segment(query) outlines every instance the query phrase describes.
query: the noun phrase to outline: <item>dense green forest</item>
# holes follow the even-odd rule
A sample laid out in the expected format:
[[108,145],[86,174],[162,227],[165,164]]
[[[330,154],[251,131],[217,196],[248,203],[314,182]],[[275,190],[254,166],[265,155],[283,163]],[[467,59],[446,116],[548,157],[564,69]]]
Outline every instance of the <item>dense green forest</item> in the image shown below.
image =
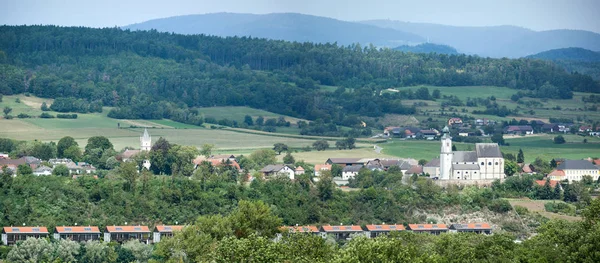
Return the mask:
[[420,53],[435,53],[440,54],[455,55],[459,54],[455,48],[445,45],[429,43],[423,43],[425,44],[421,44],[413,46],[405,45],[399,46],[393,49],[396,50],[405,52]]
[[[167,118],[190,123],[198,123],[202,121],[196,109],[202,107],[234,105],[253,107],[291,116],[340,124],[349,118],[357,123],[357,116],[380,116],[385,113],[412,114],[416,109],[400,105],[402,94],[380,93],[385,88],[423,84],[446,86],[490,85],[505,86],[524,91],[531,96],[550,94],[566,99],[571,98],[573,91],[600,92],[600,84],[585,75],[569,73],[549,62],[525,59],[494,59],[463,55],[415,54],[355,45],[320,44],[288,42],[242,37],[224,38],[200,35],[181,35],[152,31],[132,32],[115,28],[97,29],[78,27],[30,26],[1,26],[0,34],[0,94],[28,93],[47,98],[75,98],[67,101],[77,102],[82,99],[94,105],[86,108],[96,108],[100,105],[114,107],[109,116],[116,118],[137,118],[150,119]],[[321,90],[320,85],[339,86],[335,92]]]

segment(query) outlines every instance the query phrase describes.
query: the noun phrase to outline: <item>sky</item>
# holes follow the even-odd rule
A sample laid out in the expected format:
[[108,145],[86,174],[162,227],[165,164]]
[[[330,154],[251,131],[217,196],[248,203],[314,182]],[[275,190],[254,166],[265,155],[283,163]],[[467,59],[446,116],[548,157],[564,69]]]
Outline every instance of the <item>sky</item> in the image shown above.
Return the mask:
[[356,21],[372,19],[387,19],[414,22],[420,22],[462,26],[515,25],[535,30],[568,29],[580,29],[600,33],[600,0],[168,0],[25,0],[0,0],[0,24],[18,25],[27,24],[49,24],[67,26],[107,27],[122,26],[154,19],[181,15],[223,12],[264,14],[268,13],[291,12],[323,16],[349,21]]

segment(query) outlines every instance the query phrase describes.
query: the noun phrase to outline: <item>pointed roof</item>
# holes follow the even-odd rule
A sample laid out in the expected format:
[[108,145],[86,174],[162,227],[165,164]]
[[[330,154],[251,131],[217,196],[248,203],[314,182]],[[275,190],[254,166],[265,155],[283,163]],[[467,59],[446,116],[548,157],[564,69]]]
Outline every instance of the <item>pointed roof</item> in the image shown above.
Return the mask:
[[147,131],[147,128],[144,128],[144,132],[142,138],[142,139],[146,140],[150,139],[150,136]]

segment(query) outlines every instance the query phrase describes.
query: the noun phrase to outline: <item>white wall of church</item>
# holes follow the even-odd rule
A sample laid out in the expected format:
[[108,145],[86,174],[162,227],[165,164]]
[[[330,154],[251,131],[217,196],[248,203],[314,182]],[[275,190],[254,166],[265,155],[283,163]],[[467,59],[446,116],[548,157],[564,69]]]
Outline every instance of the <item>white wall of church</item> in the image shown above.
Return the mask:
[[478,158],[478,163],[480,167],[480,173],[482,177],[481,179],[499,179],[504,178],[504,158]]

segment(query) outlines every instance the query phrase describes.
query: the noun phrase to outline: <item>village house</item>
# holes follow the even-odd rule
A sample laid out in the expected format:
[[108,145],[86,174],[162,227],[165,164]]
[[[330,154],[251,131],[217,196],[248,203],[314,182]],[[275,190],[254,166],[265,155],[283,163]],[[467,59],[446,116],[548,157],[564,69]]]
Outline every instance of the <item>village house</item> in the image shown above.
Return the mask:
[[326,225],[321,227],[321,234],[324,238],[329,234],[333,235],[333,236],[336,241],[339,240],[349,240],[351,239],[351,235],[360,234],[364,234],[362,228],[359,226],[355,225],[347,226],[342,226],[344,225],[336,226]]
[[53,170],[52,168],[42,165],[37,168],[33,170],[33,174],[37,176],[38,176],[45,175],[43,176],[51,175]]
[[363,167],[362,165],[353,165],[351,166],[345,166],[342,171],[342,180],[345,180],[354,179],[355,177]]
[[532,127],[528,125],[512,125],[504,128],[503,132],[506,134],[519,135],[530,135],[534,133],[534,131]]
[[542,125],[541,130],[542,132],[549,133],[559,132],[559,125],[550,123],[551,124],[546,124]]
[[522,168],[522,174],[530,174],[528,175],[536,174],[535,169],[533,165],[529,163],[525,164],[524,164]]
[[404,173],[413,166],[406,160],[394,159],[371,159],[373,160],[369,160],[366,164],[366,167],[372,170],[375,168],[377,168],[381,170],[387,170],[392,167],[399,167],[402,172],[403,173]]
[[151,239],[151,232],[147,226],[107,226],[104,235],[104,242],[109,242],[114,241],[118,243],[122,243],[131,240],[138,240],[144,243],[149,244]]
[[19,241],[23,241],[30,237],[39,238],[43,238],[48,237],[49,233],[46,227],[4,227],[2,231],[2,243],[5,245],[13,245]]
[[410,169],[405,172],[404,175],[406,175],[411,176],[415,174],[419,175],[423,174],[423,166],[419,165],[413,165]]
[[301,175],[305,173],[305,171],[303,167],[299,166],[295,168],[295,175]]
[[471,233],[484,234],[488,235],[492,234],[492,229],[490,225],[486,223],[470,223],[466,224],[452,224],[449,229],[450,232],[455,233],[465,233],[463,232]]
[[448,232],[449,230],[445,224],[408,224],[408,229],[416,233],[427,233],[437,235]]
[[51,164],[53,168],[57,167],[55,166],[61,164],[65,165],[69,163],[74,162],[70,159],[66,158],[59,158],[55,159],[49,159],[49,164]]
[[0,152],[0,159],[8,159],[9,158],[9,154]]
[[[561,187],[559,183],[559,181],[550,179],[549,182],[551,188],[555,188],[557,186]],[[545,180],[535,180],[535,183],[539,186],[545,186],[545,185],[547,181]]]
[[315,178],[312,180],[318,181],[318,177],[320,177],[323,171],[331,171],[332,164],[316,164],[314,170],[314,174]]
[[583,176],[591,176],[594,181],[597,181],[600,174],[600,170],[592,162],[585,160],[563,160],[551,173],[547,175],[553,180],[561,181],[566,179],[570,182],[574,181],[578,181],[582,180]]
[[591,132],[592,131],[592,127],[590,126],[583,125],[579,127],[578,131],[581,133],[587,132]]
[[417,135],[418,138],[420,138],[428,140],[433,140],[440,135],[439,131],[438,131],[434,129],[429,129],[431,130],[420,130],[418,134]]
[[382,225],[366,225],[366,230],[365,234],[366,236],[371,238],[375,238],[381,235],[388,235],[390,232],[395,231],[404,231],[407,229],[402,225],[393,224],[395,225],[388,225],[384,224]]
[[358,165],[363,166],[366,162],[370,161],[368,159],[360,158],[330,158],[324,163],[332,165],[335,164],[343,167],[346,166]]
[[159,243],[162,237],[163,238],[167,237],[171,237],[174,235],[174,231],[180,231],[182,230],[184,226],[180,225],[159,225],[154,228],[153,237],[153,243]]
[[92,174],[96,172],[96,168],[92,165],[85,162],[72,162],[65,164],[68,169],[70,174],[77,175]]
[[25,156],[18,159],[2,158],[0,158],[0,168],[5,166],[10,169],[14,171],[17,171],[19,165],[28,165],[30,168],[35,169],[40,165],[41,165],[41,160],[37,158],[30,156]]
[[428,174],[430,178],[439,178],[440,176],[440,159],[438,158],[434,158],[423,166],[423,173]]
[[54,239],[57,240],[62,239],[66,239],[78,242],[84,242],[92,240],[100,240],[101,234],[100,229],[96,226],[57,226],[53,235]]
[[463,122],[461,118],[450,118],[448,121],[448,126],[459,125],[463,124]]
[[268,165],[261,169],[260,171],[266,179],[266,177],[271,177],[280,175],[284,175],[293,180],[295,179],[295,169],[288,165],[282,164],[277,164],[273,165]]
[[421,129],[416,127],[386,127],[384,130],[384,135],[390,137],[413,138],[417,138],[417,135]]
[[483,119],[476,119],[474,122],[476,126],[480,126],[495,125],[497,122],[493,120],[490,120],[485,118]]

